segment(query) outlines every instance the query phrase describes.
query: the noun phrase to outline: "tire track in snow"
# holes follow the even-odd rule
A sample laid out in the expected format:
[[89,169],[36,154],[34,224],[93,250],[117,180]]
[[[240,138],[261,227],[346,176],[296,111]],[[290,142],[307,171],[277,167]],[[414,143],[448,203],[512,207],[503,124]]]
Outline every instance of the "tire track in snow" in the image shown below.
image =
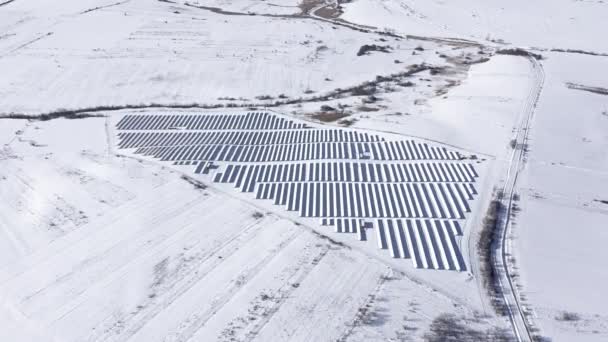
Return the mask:
[[[304,253],[300,254],[295,266],[286,268],[287,273],[283,278],[283,283],[277,290],[267,293],[265,292],[259,297],[266,296],[266,298],[260,312],[255,312],[255,306],[258,304],[254,304],[254,310],[255,316],[246,317],[250,322],[254,318],[254,324],[241,328],[245,331],[239,334],[241,341],[253,341],[284,303],[307,277],[311,272],[328,253],[331,249],[330,245],[325,244],[318,247],[318,238],[312,235],[313,240],[308,244],[317,243],[314,247],[314,253],[310,253],[312,247],[308,246],[303,249]],[[233,336],[238,328],[231,328],[234,324],[231,322],[228,328],[223,331],[227,336],[221,335],[233,341]],[[237,317],[233,322],[240,320]]]
[[272,249],[271,253],[267,255],[261,260],[255,264],[253,268],[246,270],[237,276],[237,280],[230,285],[222,294],[219,298],[215,298],[211,304],[210,308],[201,312],[196,312],[191,315],[190,318],[183,322],[175,333],[167,336],[166,341],[171,342],[184,342],[189,341],[192,336],[217,312],[239,291],[265,267],[286,247],[297,237],[305,231],[298,229],[294,229],[280,244]]
[[[232,238],[203,256],[193,264],[182,270],[179,276],[171,279],[162,284],[164,286],[155,288],[152,297],[148,303],[142,303],[143,308],[124,321],[119,325],[110,324],[110,329],[106,329],[98,336],[90,339],[96,341],[123,341],[143,332],[142,329],[164,312],[179,300],[184,300],[186,294],[215,272],[222,272],[224,264],[229,258],[237,254],[243,247],[260,237],[264,229],[257,223],[246,228],[246,230],[235,233]],[[198,323],[205,322],[216,312],[252,277],[274,257],[277,253],[303,231],[294,229],[272,252],[260,261],[251,269],[246,270],[238,276],[235,275],[237,281],[232,282],[232,287],[226,288],[221,297],[215,299],[209,309],[201,312],[194,312],[190,314],[190,319],[183,321],[177,331],[167,336],[166,341],[184,341],[198,329]],[[106,319],[112,322],[113,318],[110,314]]]
[[[146,301],[139,304],[127,319],[121,319],[121,323],[117,324],[114,316],[110,313],[103,321],[98,323],[99,327],[106,326],[106,329],[99,329],[99,333],[90,336],[88,340],[101,341],[111,340],[114,338],[127,339],[136,333],[150,320],[172,303],[195,284],[199,280],[204,278],[207,274],[221,263],[223,259],[231,255],[239,249],[242,240],[248,241],[250,234],[255,234],[259,228],[260,221],[246,226],[230,235],[224,242],[207,251],[201,251],[185,258],[183,256],[178,265],[171,275],[162,281],[154,282],[150,287],[151,292],[148,296]],[[130,276],[130,268],[124,266],[121,272],[116,276],[106,280],[92,292],[107,293],[110,286]],[[183,239],[159,246],[157,250],[153,250],[138,258],[135,263],[130,263],[134,269],[150,261],[152,255],[157,255],[171,246],[184,242]],[[95,293],[90,293],[87,297],[81,299],[79,303],[63,315],[60,319],[75,310],[88,299],[94,298]],[[206,268],[202,267],[207,263],[211,264]],[[201,267],[206,271],[202,272]]]
[[[102,251],[78,262],[65,273],[59,275],[50,282],[32,292],[21,299],[22,306],[32,306],[42,312],[40,305],[49,306],[48,300],[44,299],[49,293],[53,294],[51,298],[64,298],[56,294],[68,295],[75,300],[88,291],[89,285],[102,280],[104,276],[113,273],[129,264],[123,262],[126,260],[133,261],[133,255],[141,251],[152,247],[161,242],[165,236],[161,234],[155,237],[148,237],[145,233],[138,239],[133,236],[146,230],[147,224],[142,224],[142,228],[124,236],[117,241],[104,247]],[[158,211],[150,218],[150,223],[158,220],[162,221],[168,218],[178,216],[186,209],[197,203],[197,198],[186,202],[174,201],[174,206],[163,206],[164,210]],[[64,311],[63,307],[71,303],[71,301],[59,307],[56,311]],[[156,233],[157,229],[146,232],[151,235]],[[103,241],[95,241],[99,245],[103,245]],[[63,252],[56,256],[61,258]],[[131,256],[123,259],[122,256]]]

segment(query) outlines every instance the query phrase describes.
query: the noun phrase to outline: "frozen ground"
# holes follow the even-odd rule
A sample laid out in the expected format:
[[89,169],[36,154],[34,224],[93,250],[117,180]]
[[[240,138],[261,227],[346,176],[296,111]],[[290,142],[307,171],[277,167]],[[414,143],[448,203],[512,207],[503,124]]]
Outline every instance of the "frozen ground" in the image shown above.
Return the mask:
[[[102,0],[31,1],[17,0],[0,5],[0,115],[26,117],[57,111],[136,106],[140,109],[95,112],[102,117],[45,121],[0,119],[0,339],[14,341],[188,341],[294,340],[299,341],[422,340],[436,317],[449,312],[481,330],[510,327],[507,318],[495,315],[483,286],[475,244],[494,187],[502,187],[510,168],[511,140],[519,135],[529,112],[531,124],[524,159],[515,187],[517,194],[507,248],[518,296],[536,333],[553,341],[602,341],[608,339],[605,258],[608,187],[608,135],[608,96],[587,90],[607,88],[608,46],[601,37],[608,9],[605,1],[439,1],[353,0],[338,7],[331,1],[214,0],[210,1]],[[304,219],[205,176],[192,176],[192,167],[173,165],[117,150],[112,127],[125,115],[177,111],[148,105],[200,107],[181,111],[200,113],[213,106],[215,111],[246,110],[251,107],[289,115],[321,127],[343,127],[399,139],[410,138],[477,156],[478,191],[459,243],[467,266],[466,273],[417,269],[368,243],[319,225],[318,219]],[[539,86],[536,67],[525,57],[495,54],[498,49],[523,46],[543,55],[544,82],[537,108],[530,108],[530,99]]]

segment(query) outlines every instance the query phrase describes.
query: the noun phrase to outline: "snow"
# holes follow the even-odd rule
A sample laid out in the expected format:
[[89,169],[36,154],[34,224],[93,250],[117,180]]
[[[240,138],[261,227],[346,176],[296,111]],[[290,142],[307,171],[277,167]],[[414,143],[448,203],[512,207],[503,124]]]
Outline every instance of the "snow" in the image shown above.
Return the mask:
[[[404,66],[393,63],[395,59],[407,60],[408,64],[431,63],[438,64],[442,60],[432,51],[412,56],[413,49],[421,43],[415,41],[390,39],[388,44],[393,47],[393,53],[377,53],[362,57],[356,55],[361,45],[378,43],[375,36],[309,19],[219,15],[203,9],[140,0],[79,15],[48,16],[36,8],[17,13],[33,18],[27,22],[7,26],[8,35],[0,44],[9,51],[0,60],[0,68],[4,76],[0,81],[0,105],[3,113],[17,112],[38,113],[67,108],[72,109],[103,105],[196,103],[203,104],[217,103],[219,98],[227,97],[255,102],[255,96],[270,95],[275,98],[281,94],[294,98],[301,97],[308,89],[318,94],[372,80],[378,75],[402,71]],[[426,43],[436,47],[436,51],[451,55],[450,48]],[[107,22],[112,22],[112,30],[107,29]],[[264,31],[270,24],[272,31]],[[77,90],[80,96],[72,96]]]
[[409,34],[455,37],[501,42],[518,46],[525,46],[549,49],[553,48],[580,49],[608,53],[608,45],[604,40],[598,39],[598,34],[608,28],[605,23],[606,3],[599,1],[543,0],[539,1],[513,0],[506,5],[504,1],[496,0],[481,1],[475,0],[445,1],[433,0],[355,0],[351,3],[344,4],[345,12],[342,18],[356,23],[390,29]]
[[[0,8],[0,117],[13,113],[32,115],[67,109],[154,104],[202,105],[272,106],[273,113],[286,114],[317,127],[339,127],[378,134],[391,139],[409,138],[445,146],[477,159],[478,194],[458,245],[466,259],[467,272],[422,271],[376,247],[375,241],[357,241],[355,234],[337,234],[330,228],[234,190],[233,184],[215,184],[210,177],[193,175],[192,167],[171,165],[115,149],[114,125],[124,114],[172,113],[172,108],[98,112],[102,117],[47,121],[0,118],[0,341],[44,341],[331,340],[422,340],[433,318],[449,312],[483,327],[510,327],[506,318],[495,316],[482,287],[475,242],[494,189],[504,182],[512,149],[509,145],[523,119],[536,85],[535,70],[526,58],[493,54],[498,48],[527,47],[540,54],[545,77],[539,102],[533,113],[525,160],[514,191],[518,194],[507,247],[519,299],[538,333],[555,341],[602,341],[608,339],[605,264],[608,180],[608,96],[567,88],[567,83],[606,88],[608,43],[600,35],[607,30],[605,1],[477,1],[356,0],[342,4],[341,22],[300,16],[299,0],[216,0],[175,3],[152,0],[16,0]],[[375,98],[347,93],[321,101],[312,98],[365,83],[376,84]],[[348,120],[322,123],[315,119],[322,104],[345,110]],[[422,64],[435,67],[397,80],[382,81],[382,76],[404,72]],[[390,46],[389,51],[356,56],[362,45]],[[275,106],[280,94],[303,102]],[[583,53],[551,53],[551,49],[582,49]],[[578,320],[561,320],[564,311],[579,316]],[[323,1],[307,3],[317,9]],[[201,113],[200,109],[179,111]]]
[[[608,273],[604,270],[605,246],[608,242],[605,226],[608,221],[608,206],[596,200],[604,200],[608,191],[608,160],[605,152],[608,141],[608,117],[602,114],[608,104],[607,96],[566,88],[566,81],[588,85],[599,84],[606,81],[595,71],[608,67],[606,58],[552,54],[546,62],[547,81],[540,100],[531,135],[529,159],[520,187],[521,201],[518,205],[523,210],[516,216],[514,249],[516,266],[520,269],[523,292],[544,334],[566,340],[573,339],[588,341],[604,340],[608,332],[605,322],[608,315],[603,290],[608,284]],[[555,319],[563,312],[574,312],[582,318],[576,322],[565,322]],[[584,66],[574,69],[568,65]]]
[[[395,299],[393,288],[411,292],[411,298],[430,304],[419,310],[417,304],[393,306],[381,301],[370,306],[376,310],[390,310],[402,316],[383,319],[385,330],[376,332],[377,336],[390,336],[401,326],[403,315],[418,316],[416,336],[421,336],[430,320],[440,312],[452,312],[471,317],[474,309],[391,270],[382,260],[361,251],[334,244],[316,234],[307,225],[277,216],[238,198],[229,196],[220,188],[197,189],[182,179],[180,171],[108,153],[107,118],[89,118],[77,120],[58,119],[44,122],[30,122],[20,140],[15,140],[6,148],[14,158],[3,159],[2,164],[19,170],[6,175],[0,184],[3,196],[26,196],[12,187],[25,181],[25,186],[46,188],[43,192],[36,190],[38,205],[27,204],[28,216],[22,209],[2,210],[4,220],[21,220],[33,215],[43,226],[21,225],[33,230],[26,234],[13,224],[3,222],[2,226],[29,238],[26,250],[13,254],[6,248],[0,274],[1,314],[7,328],[2,331],[15,341],[35,340],[39,331],[47,340],[70,341],[106,339],[139,341],[196,339],[203,336],[217,336],[218,340],[239,336],[301,340],[339,338],[357,316],[361,306],[370,303],[370,293]],[[59,198],[87,214],[88,220],[75,229],[66,229],[51,236],[44,226],[51,219],[41,213],[56,211],[52,198]],[[108,202],[117,194],[105,190],[109,184],[125,189],[130,195],[111,205],[102,204],[92,194]],[[64,171],[67,165],[86,174],[87,184],[80,184],[84,174]],[[261,210],[265,215],[260,220],[252,214]],[[378,287],[384,277],[396,278]],[[355,328],[353,334],[364,333]],[[50,182],[41,182],[46,175]],[[3,206],[13,201],[2,201]]]

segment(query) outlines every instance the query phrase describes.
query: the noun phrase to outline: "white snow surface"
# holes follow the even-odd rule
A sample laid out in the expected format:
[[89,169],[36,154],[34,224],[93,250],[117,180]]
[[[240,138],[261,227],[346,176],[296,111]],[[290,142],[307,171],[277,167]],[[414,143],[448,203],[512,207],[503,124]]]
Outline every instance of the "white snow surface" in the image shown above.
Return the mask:
[[[549,49],[577,49],[602,55],[608,53],[606,1],[354,0],[341,6],[346,24],[294,17],[300,10],[298,1],[211,0],[190,3],[248,15],[223,14],[178,3],[150,0],[16,0],[0,7],[0,115],[15,113],[33,116],[62,109],[151,104],[180,105],[271,105],[282,93],[289,99],[306,98],[357,85],[425,63],[442,69],[436,73],[425,71],[406,78],[414,85],[401,86],[392,81],[378,84],[377,102],[363,103],[367,96],[351,96],[281,106],[273,109],[312,122],[321,105],[344,106],[353,129],[407,136],[442,144],[479,158],[479,193],[460,244],[470,270],[462,273],[416,270],[348,237],[319,229],[318,223],[283,214],[269,203],[260,203],[198,177],[209,186],[203,189],[191,185],[191,169],[116,153],[111,126],[129,111],[100,112],[107,117],[42,121],[0,119],[0,341],[228,341],[232,340],[351,341],[422,340],[433,318],[445,312],[468,318],[482,326],[509,327],[505,317],[494,317],[477,272],[476,237],[494,189],[503,183],[514,136],[534,85],[532,65],[524,57],[493,55],[486,63],[465,64],[466,58],[490,56],[495,49],[529,46],[542,55],[545,79],[538,105],[533,115],[525,162],[515,190],[519,196],[508,242],[518,295],[539,334],[554,341],[604,341],[608,339],[608,275],[605,268],[608,214],[608,126],[608,96],[569,88],[567,82],[608,89],[608,57],[554,52]],[[388,45],[391,51],[356,55],[364,44]],[[425,37],[469,39],[486,46],[449,42]],[[374,33],[374,29],[419,37],[404,39]],[[577,315],[577,320],[562,320],[564,312]],[[173,109],[141,109],[141,114]],[[266,94],[271,100],[255,99]]]
[[597,36],[608,29],[605,19],[608,12],[608,5],[603,1],[537,0],[536,1],[514,0],[507,2],[496,0],[485,1],[473,0],[443,1],[439,0],[354,0],[344,5],[344,19],[358,23],[415,35],[430,35],[465,38],[501,42],[518,46],[525,46],[549,49],[554,48],[587,50],[608,53],[608,41]]
[[[395,338],[405,319],[414,321],[419,330],[410,333],[420,339],[431,319],[440,313],[452,312],[460,316],[474,316],[475,307],[445,292],[411,279],[381,258],[357,248],[343,247],[317,235],[307,221],[299,222],[273,214],[220,188],[197,189],[182,178],[181,170],[173,170],[145,161],[113,155],[106,134],[106,117],[76,120],[59,119],[43,122],[6,121],[23,125],[2,126],[7,135],[20,131],[12,142],[4,146],[0,190],[2,197],[1,233],[3,243],[0,279],[2,334],[12,341],[45,340],[68,341],[97,340],[135,341],[228,340],[254,337],[258,340],[332,340],[352,336],[372,336],[376,339]],[[381,328],[371,330],[361,321],[376,320]],[[370,312],[361,317],[362,306]],[[256,218],[255,212],[263,213],[263,218]]]
[[[566,56],[554,54],[545,62],[547,81],[540,101],[531,133],[529,158],[519,190],[522,202],[517,205],[523,209],[514,220],[514,241],[516,264],[520,270],[524,294],[539,323],[542,332],[559,340],[600,341],[608,338],[607,312],[604,290],[608,284],[608,274],[605,267],[605,246],[608,242],[606,227],[608,222],[608,204],[602,203],[608,193],[608,134],[607,96],[567,88],[565,83],[570,82],[591,85],[605,84],[606,79],[595,71],[608,68],[608,59],[585,56]],[[557,319],[564,312],[574,313],[580,316],[579,321],[561,321]],[[585,67],[573,69],[572,64]]]

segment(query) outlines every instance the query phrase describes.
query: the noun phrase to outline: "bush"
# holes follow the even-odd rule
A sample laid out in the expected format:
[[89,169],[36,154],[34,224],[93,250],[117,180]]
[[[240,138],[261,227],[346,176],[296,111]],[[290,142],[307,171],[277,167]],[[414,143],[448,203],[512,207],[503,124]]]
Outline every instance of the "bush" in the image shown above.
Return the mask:
[[480,342],[484,341],[491,342],[508,342],[513,340],[510,334],[507,330],[494,327],[487,330],[479,330],[474,328],[464,320],[452,314],[441,314],[434,319],[430,324],[429,331],[423,337],[425,342]]
[[542,60],[543,56],[542,55],[533,53],[520,48],[514,48],[512,49],[505,49],[499,50],[495,53],[497,54],[508,55],[519,56],[528,57],[532,57],[538,60]]
[[576,313],[573,312],[563,311],[556,317],[556,320],[561,321],[568,321],[572,322],[581,320],[580,319],[580,316]]
[[357,56],[361,56],[366,55],[373,51],[377,51],[385,53],[389,53],[391,48],[390,46],[382,46],[374,44],[370,45],[362,45],[357,53]]
[[322,122],[334,122],[347,117],[349,116],[349,114],[341,112],[331,111],[327,112],[321,112],[313,114],[311,117]]
[[404,87],[411,87],[415,85],[413,82],[409,81],[404,81],[406,82],[402,82],[398,83],[399,86]]
[[362,100],[362,102],[368,104],[377,102],[379,99],[375,96],[373,95],[371,95],[366,98]]
[[370,96],[376,93],[377,92],[377,88],[373,85],[361,85],[363,86],[354,87],[356,88],[352,89],[351,94],[354,96]]

